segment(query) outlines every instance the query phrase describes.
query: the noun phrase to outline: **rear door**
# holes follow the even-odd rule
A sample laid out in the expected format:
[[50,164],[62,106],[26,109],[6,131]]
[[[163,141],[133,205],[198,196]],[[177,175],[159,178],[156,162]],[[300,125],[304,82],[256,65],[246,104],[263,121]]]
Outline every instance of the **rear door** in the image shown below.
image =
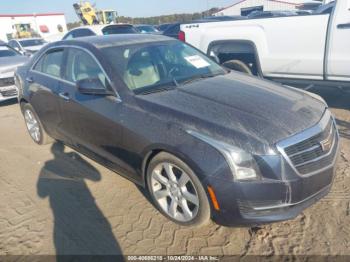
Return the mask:
[[29,91],[31,96],[30,103],[38,115],[46,131],[52,136],[58,139],[62,139],[61,135],[60,135],[61,119],[59,112],[58,88],[60,80],[64,49],[62,48],[55,48],[49,50],[39,58],[39,59],[29,71],[25,80],[27,85],[29,86]]
[[329,39],[328,53],[326,69],[326,76],[328,80],[350,81],[350,18],[350,1],[345,0],[337,1],[332,23],[331,24]]

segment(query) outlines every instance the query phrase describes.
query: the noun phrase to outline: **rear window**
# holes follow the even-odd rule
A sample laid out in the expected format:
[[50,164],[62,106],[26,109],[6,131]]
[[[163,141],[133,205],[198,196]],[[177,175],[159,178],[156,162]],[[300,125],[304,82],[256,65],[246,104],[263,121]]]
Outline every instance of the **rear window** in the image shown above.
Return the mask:
[[46,42],[42,39],[32,39],[28,40],[21,40],[19,41],[23,47],[36,46],[44,45]]
[[128,26],[112,25],[113,26],[108,26],[103,29],[102,31],[104,35],[119,34],[133,34],[138,33],[136,29],[132,26]]

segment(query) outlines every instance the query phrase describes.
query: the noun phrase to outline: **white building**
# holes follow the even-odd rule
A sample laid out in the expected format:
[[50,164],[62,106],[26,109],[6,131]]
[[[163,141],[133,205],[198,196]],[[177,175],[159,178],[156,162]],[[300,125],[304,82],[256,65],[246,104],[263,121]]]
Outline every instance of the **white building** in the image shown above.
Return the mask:
[[296,0],[241,0],[230,6],[221,10],[213,15],[218,16],[233,16],[240,15],[244,16],[248,15],[251,11],[271,11],[292,10],[296,10],[298,6],[306,2],[312,2],[314,1]]
[[16,30],[14,25],[23,24],[29,24],[31,29],[35,32],[39,34],[43,38],[48,39],[53,38],[57,35],[60,35],[67,32],[66,20],[63,13],[47,13],[43,14],[42,13],[38,14],[0,14],[0,40],[7,41],[12,37]]

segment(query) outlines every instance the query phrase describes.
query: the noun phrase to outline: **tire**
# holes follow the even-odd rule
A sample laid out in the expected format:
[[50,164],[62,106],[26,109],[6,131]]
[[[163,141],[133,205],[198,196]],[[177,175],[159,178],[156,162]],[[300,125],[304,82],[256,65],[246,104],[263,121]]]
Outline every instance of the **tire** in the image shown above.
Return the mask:
[[248,74],[249,75],[253,75],[252,71],[251,70],[248,65],[247,65],[243,62],[239,60],[231,60],[221,64],[224,66],[230,69],[244,73]]
[[202,226],[208,223],[211,217],[210,206],[207,195],[201,183],[190,167],[176,157],[168,153],[162,152],[155,156],[151,161],[147,170],[147,175],[146,177],[148,190],[154,203],[160,212],[175,223],[185,226]]
[[30,136],[35,143],[39,145],[44,145],[49,144],[53,142],[53,139],[48,135],[44,129],[42,124],[39,118],[30,104],[26,103],[25,104],[21,104],[21,108],[22,112],[28,132]]

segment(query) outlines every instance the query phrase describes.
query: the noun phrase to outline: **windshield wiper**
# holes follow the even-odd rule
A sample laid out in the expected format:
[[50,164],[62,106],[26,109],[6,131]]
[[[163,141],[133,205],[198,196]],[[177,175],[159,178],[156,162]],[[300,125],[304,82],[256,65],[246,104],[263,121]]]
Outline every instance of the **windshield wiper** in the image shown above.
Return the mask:
[[146,95],[154,93],[167,91],[172,90],[173,90],[177,87],[173,86],[160,86],[162,87],[148,89],[140,92],[138,94],[142,95]]
[[198,81],[209,78],[211,78],[215,77],[219,75],[224,75],[221,73],[217,73],[219,74],[208,74],[198,75],[190,78],[182,82],[181,81],[181,86],[185,85]]

